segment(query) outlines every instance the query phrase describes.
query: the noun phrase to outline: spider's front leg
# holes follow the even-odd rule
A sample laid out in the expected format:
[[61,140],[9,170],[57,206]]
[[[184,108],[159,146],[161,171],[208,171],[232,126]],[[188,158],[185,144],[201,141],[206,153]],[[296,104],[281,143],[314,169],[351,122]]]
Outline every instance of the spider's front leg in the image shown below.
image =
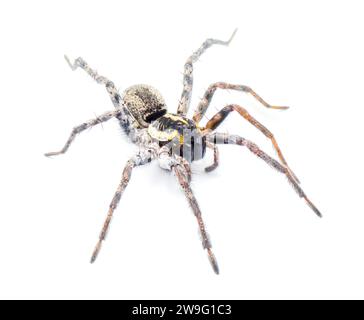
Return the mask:
[[278,106],[272,105],[268,103],[262,98],[252,89],[249,87],[244,85],[240,85],[232,84],[224,82],[217,82],[210,85],[204,94],[195,111],[193,116],[193,120],[198,123],[199,123],[205,114],[208,108],[217,89],[232,90],[244,92],[250,94],[265,107],[271,109],[285,110],[290,107],[284,106]]
[[205,168],[206,173],[207,172],[210,172],[214,170],[218,167],[219,163],[219,151],[217,145],[212,143],[208,141],[207,140],[206,146],[207,144],[207,147],[213,150],[214,161],[213,164]]
[[159,159],[161,167],[165,169],[172,170],[177,177],[178,181],[181,186],[190,205],[197,220],[199,227],[200,232],[202,239],[203,248],[207,250],[209,260],[212,266],[215,273],[219,275],[219,270],[217,262],[215,257],[212,251],[212,247],[206,229],[198,203],[194,195],[190,185],[190,180],[191,172],[190,165],[184,161],[182,157],[178,156],[169,156],[167,152],[167,148],[163,148],[159,154]]
[[72,143],[77,135],[78,134],[85,130],[103,122],[105,122],[114,117],[118,116],[121,112],[119,109],[115,109],[117,110],[107,112],[101,115],[96,118],[83,123],[83,124],[74,127],[66,143],[63,148],[59,151],[46,153],[45,156],[49,157],[52,156],[63,154],[67,151],[69,147]]
[[119,184],[112,200],[110,204],[108,213],[101,232],[99,238],[99,240],[96,246],[91,259],[91,263],[94,263],[101,249],[102,243],[105,239],[107,235],[114,212],[118,205],[122,195],[128,184],[130,180],[133,169],[138,166],[144,165],[152,161],[154,152],[151,150],[147,149],[140,152],[129,160],[124,168],[121,180]]
[[219,268],[215,257],[212,251],[212,246],[208,236],[204,222],[202,216],[200,208],[191,188],[190,184],[186,178],[185,179],[186,174],[184,166],[180,165],[176,165],[172,167],[172,168],[178,180],[192,209],[197,221],[202,239],[203,249],[207,250],[209,260],[215,273],[219,275]]

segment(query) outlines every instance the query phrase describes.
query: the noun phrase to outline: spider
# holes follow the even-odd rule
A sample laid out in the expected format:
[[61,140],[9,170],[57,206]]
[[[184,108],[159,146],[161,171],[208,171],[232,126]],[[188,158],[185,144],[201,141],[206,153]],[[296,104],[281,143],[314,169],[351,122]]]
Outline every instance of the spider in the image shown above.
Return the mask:
[[[228,41],[213,39],[207,39],[187,60],[184,66],[183,81],[183,89],[176,113],[169,113],[164,100],[160,93],[154,88],[148,85],[140,84],[129,87],[120,95],[113,82],[100,75],[93,69],[80,57],[72,63],[66,55],[65,59],[73,71],[79,68],[83,69],[98,83],[104,85],[116,109],[104,113],[93,119],[74,127],[66,143],[60,151],[45,153],[47,157],[54,156],[66,153],[76,136],[87,129],[114,118],[118,119],[122,128],[128,136],[139,148],[138,152],[128,160],[123,170],[121,179],[109,207],[107,216],[91,259],[91,263],[95,262],[108,231],[114,212],[118,205],[122,195],[130,180],[133,168],[147,164],[154,160],[158,160],[160,167],[174,173],[190,205],[197,220],[203,247],[206,251],[210,262],[215,273],[219,275],[219,269],[198,203],[191,188],[191,163],[204,157],[207,148],[212,149],[214,156],[213,164],[205,168],[206,173],[216,169],[219,163],[219,153],[217,144],[231,144],[245,147],[252,153],[276,170],[285,175],[293,188],[299,196],[304,199],[310,208],[321,218],[321,214],[300,187],[299,181],[288,165],[273,134],[250,114],[246,109],[236,104],[231,104],[224,107],[210,119],[204,127],[199,125],[207,110],[215,92],[219,89],[223,90],[230,89],[250,94],[266,108],[283,110],[289,107],[270,105],[248,86],[219,82],[211,84],[207,89],[194,112],[192,119],[186,118],[190,106],[193,83],[193,65],[206,50],[214,45],[229,45],[237,30],[235,30]],[[238,135],[232,135],[215,131],[231,112],[236,112],[265,135],[271,141],[280,161],[274,159],[262,150],[254,143]]]

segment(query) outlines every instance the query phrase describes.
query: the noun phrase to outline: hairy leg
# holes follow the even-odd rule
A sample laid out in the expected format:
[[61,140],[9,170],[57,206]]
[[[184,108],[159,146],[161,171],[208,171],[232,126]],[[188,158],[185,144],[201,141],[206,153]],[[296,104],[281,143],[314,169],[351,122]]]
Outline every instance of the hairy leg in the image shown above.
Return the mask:
[[213,164],[205,168],[206,173],[207,172],[210,172],[214,170],[218,167],[219,163],[219,151],[217,145],[210,142],[207,142],[207,147],[213,150],[214,156],[214,160]]
[[114,212],[118,205],[122,195],[128,184],[130,180],[133,168],[137,166],[140,166],[150,162],[152,159],[152,153],[147,150],[146,151],[138,154],[134,157],[129,160],[124,168],[121,180],[119,184],[112,200],[110,204],[108,213],[101,232],[99,238],[99,240],[96,246],[91,259],[91,263],[94,263],[100,251],[102,244],[105,239],[109,229],[111,221],[113,217]]
[[271,105],[264,100],[254,91],[250,87],[242,85],[231,84],[223,82],[218,82],[209,86],[200,102],[197,107],[194,114],[193,119],[195,122],[199,123],[205,114],[209,106],[214,94],[217,89],[229,89],[244,92],[250,94],[264,106],[268,108],[284,110],[290,108],[286,106],[275,106]]
[[287,178],[293,188],[299,196],[304,199],[310,208],[314,211],[317,216],[322,217],[320,212],[309,199],[297,182],[295,180],[288,169],[284,166],[282,166],[279,162],[272,158],[258,147],[256,144],[237,135],[232,135],[221,133],[213,133],[207,137],[208,141],[215,144],[233,144],[243,146],[248,148],[248,150],[264,161],[273,168],[278,171],[284,174]]
[[225,119],[230,113],[234,111],[238,112],[241,116],[263,133],[266,137],[270,139],[275,150],[282,164],[287,167],[291,174],[294,179],[299,183],[298,179],[291,169],[289,168],[288,164],[283,155],[282,151],[281,151],[275,138],[271,132],[264,126],[248,113],[248,111],[242,107],[238,105],[233,104],[224,107],[221,111],[216,114],[210,121],[208,121],[204,130],[208,132],[209,131],[214,131]]
[[103,122],[107,121],[110,119],[119,115],[121,111],[119,110],[113,110],[115,111],[110,111],[103,114],[94,119],[88,121],[84,123],[73,128],[69,137],[66,143],[63,148],[59,151],[55,152],[50,152],[45,154],[46,157],[58,155],[66,153],[66,152],[71,144],[74,140],[77,135],[78,134],[85,130]]
[[237,30],[235,30],[229,40],[225,41],[214,39],[208,39],[202,44],[200,48],[191,55],[187,60],[184,67],[183,90],[181,96],[178,107],[177,113],[181,115],[186,115],[188,111],[191,100],[192,91],[193,85],[193,65],[206,50],[210,47],[215,44],[224,45],[229,45],[235,34]]
[[105,85],[107,91],[113,103],[116,108],[120,107],[121,103],[121,97],[113,82],[109,80],[105,77],[100,75],[93,69],[80,57],[76,59],[72,64],[70,60],[66,55],[64,57],[72,70],[76,70],[79,67],[87,72],[96,82],[100,84]]
[[172,167],[172,169],[176,176],[181,186],[190,205],[197,220],[202,239],[203,248],[207,250],[209,260],[215,273],[219,275],[219,270],[217,262],[215,257],[212,251],[212,246],[208,236],[199,206],[197,201],[190,186],[190,184],[186,178],[186,171],[184,165],[176,165]]

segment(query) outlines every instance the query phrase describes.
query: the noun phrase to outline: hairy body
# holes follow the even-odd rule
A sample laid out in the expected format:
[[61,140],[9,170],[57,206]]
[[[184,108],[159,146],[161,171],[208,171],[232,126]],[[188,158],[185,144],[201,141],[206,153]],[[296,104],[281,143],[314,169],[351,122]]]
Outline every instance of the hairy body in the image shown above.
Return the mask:
[[[130,180],[134,167],[145,165],[154,160],[158,160],[161,168],[174,172],[196,218],[201,236],[203,248],[207,251],[209,260],[215,273],[220,273],[206,229],[198,203],[191,188],[191,162],[204,158],[207,147],[214,151],[214,163],[204,169],[209,172],[217,168],[219,161],[218,144],[230,144],[246,147],[250,152],[287,177],[290,183],[299,196],[304,199],[311,209],[319,216],[322,215],[305,194],[300,186],[297,178],[289,167],[272,133],[252,116],[248,112],[245,108],[235,104],[225,106],[202,128],[199,123],[206,112],[217,89],[232,89],[250,94],[266,108],[287,110],[287,106],[271,106],[249,87],[220,82],[210,85],[194,112],[193,119],[188,119],[187,114],[191,100],[193,81],[193,65],[208,48],[215,44],[228,45],[237,31],[235,31],[228,41],[208,39],[187,59],[184,69],[184,82],[182,94],[176,113],[169,113],[163,97],[156,89],[151,86],[143,84],[134,85],[126,89],[123,94],[119,94],[113,82],[100,75],[81,58],[77,59],[72,63],[65,57],[73,71],[78,68],[84,69],[97,83],[104,85],[116,109],[104,113],[96,118],[74,127],[66,143],[60,151],[47,153],[46,156],[53,156],[66,153],[77,135],[87,129],[113,118],[117,118],[121,126],[132,142],[139,146],[139,151],[128,160],[123,170],[122,177],[111,202],[98,242],[92,255],[91,262],[95,262],[110,226],[111,221],[122,195]],[[275,160],[263,151],[254,143],[239,136],[220,133],[215,131],[231,112],[236,112],[255,127],[271,141],[280,161]]]

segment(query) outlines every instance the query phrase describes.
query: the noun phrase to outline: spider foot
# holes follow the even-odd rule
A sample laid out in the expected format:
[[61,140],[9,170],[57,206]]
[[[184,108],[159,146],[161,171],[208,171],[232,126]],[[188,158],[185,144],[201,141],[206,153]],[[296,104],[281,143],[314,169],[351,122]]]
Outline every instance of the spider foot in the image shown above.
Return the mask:
[[49,157],[59,155],[65,153],[63,151],[60,151],[56,152],[49,152],[44,154],[44,156]]
[[321,218],[323,217],[321,213],[315,206],[307,197],[308,196],[305,196],[303,197],[308,205],[314,212],[317,216]]
[[102,245],[102,241],[100,240],[97,244],[92,255],[90,263],[93,264],[96,260],[98,256]]
[[289,106],[270,106],[271,109],[284,110],[286,110],[290,108]]
[[204,171],[208,173],[213,171],[214,170],[218,167],[218,165],[214,163],[214,164],[211,165],[207,167],[206,166],[204,170],[206,170]]
[[215,257],[211,249],[212,248],[209,248],[207,249],[208,253],[208,257],[212,267],[214,271],[218,276],[219,273],[219,269],[216,258]]
[[236,28],[233,32],[228,41],[226,41],[226,44],[229,45],[235,36],[238,30],[238,28]]
[[64,55],[64,57],[66,61],[72,70],[74,71],[79,67],[81,67],[85,65],[85,63],[82,58],[77,58],[72,64],[71,61],[67,55]]

